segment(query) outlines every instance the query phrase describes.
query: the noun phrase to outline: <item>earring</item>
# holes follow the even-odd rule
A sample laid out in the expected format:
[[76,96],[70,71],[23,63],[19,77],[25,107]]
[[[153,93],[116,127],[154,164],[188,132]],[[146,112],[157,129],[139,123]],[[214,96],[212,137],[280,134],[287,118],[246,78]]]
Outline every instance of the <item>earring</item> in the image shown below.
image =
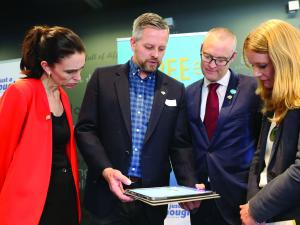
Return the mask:
[[51,72],[48,72],[47,75],[48,75],[48,79],[52,78],[51,77]]

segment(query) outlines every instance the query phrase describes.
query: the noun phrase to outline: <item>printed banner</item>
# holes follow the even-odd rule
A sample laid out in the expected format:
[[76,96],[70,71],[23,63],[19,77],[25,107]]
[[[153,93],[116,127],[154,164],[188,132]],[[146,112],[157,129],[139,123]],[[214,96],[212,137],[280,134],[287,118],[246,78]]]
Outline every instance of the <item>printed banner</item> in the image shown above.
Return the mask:
[[0,97],[7,88],[9,84],[13,82],[18,78],[22,76],[20,73],[20,59],[11,59],[13,60],[8,60],[0,61]]

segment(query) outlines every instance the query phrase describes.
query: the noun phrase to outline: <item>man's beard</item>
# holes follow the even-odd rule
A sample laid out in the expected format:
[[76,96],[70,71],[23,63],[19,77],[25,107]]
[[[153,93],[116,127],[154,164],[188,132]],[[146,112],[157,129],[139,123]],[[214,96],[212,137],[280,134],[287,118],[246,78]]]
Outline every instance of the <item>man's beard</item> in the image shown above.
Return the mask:
[[150,73],[155,72],[159,67],[161,63],[161,61],[160,63],[157,59],[156,62],[156,66],[155,66],[151,64],[151,66],[148,64],[150,64],[147,60],[143,62],[142,62],[140,66],[140,69],[145,72]]

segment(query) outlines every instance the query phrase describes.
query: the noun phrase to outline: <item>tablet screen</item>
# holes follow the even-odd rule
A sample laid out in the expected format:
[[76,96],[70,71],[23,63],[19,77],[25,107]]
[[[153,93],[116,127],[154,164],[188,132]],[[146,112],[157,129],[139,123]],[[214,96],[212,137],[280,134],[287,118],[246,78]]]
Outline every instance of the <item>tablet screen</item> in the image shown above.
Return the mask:
[[169,199],[181,197],[188,197],[199,196],[213,193],[212,191],[206,190],[199,190],[195,188],[186,187],[182,186],[168,186],[164,187],[145,188],[141,188],[126,190],[127,193],[148,199],[154,200]]

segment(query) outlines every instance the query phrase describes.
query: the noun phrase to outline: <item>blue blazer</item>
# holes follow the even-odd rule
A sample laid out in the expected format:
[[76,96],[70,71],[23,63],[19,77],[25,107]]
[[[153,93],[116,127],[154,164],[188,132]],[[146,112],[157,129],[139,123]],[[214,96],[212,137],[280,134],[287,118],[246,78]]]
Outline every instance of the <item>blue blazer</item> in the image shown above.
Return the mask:
[[[266,143],[270,126],[270,122],[266,116],[263,117],[262,127],[257,150],[253,159],[249,175],[248,190],[248,198],[250,201],[250,210],[254,218],[258,221],[265,221],[269,222],[296,219],[296,223],[300,224],[300,135],[300,108],[288,111],[283,121],[279,124],[277,134],[274,141],[267,170],[267,176],[268,184],[262,189],[259,188],[260,174],[265,167],[264,159],[266,148]],[[272,118],[272,113],[267,115]]]
[[[89,210],[100,218],[106,215],[113,210],[118,200],[111,192],[107,184],[102,175],[103,168],[111,167],[119,170],[125,175],[127,175],[132,153],[130,105],[128,76],[129,70],[129,63],[112,66],[96,69],[88,84],[75,130],[77,142],[79,148],[88,166],[88,170],[86,182],[84,203]],[[171,168],[171,161],[178,183],[183,185],[192,186],[196,185],[196,179],[193,167],[192,147],[188,129],[185,100],[185,89],[183,84],[170,77],[163,73],[158,71],[156,79],[156,84],[152,109],[141,155],[142,181],[143,187],[165,186],[169,184],[169,180]],[[162,217],[166,216],[167,210],[167,206],[159,206],[152,208]],[[168,104],[167,99],[177,103],[172,105]]]
[[[187,107],[196,161],[196,169],[198,182],[206,184],[213,190],[220,194],[221,198],[215,201],[224,219],[231,224],[240,224],[239,205],[246,202],[247,183],[250,164],[255,150],[260,127],[261,119],[259,111],[260,105],[260,99],[255,93],[257,85],[255,78],[242,75],[238,75],[231,71],[230,79],[223,104],[220,112],[215,132],[211,140],[208,139],[207,133],[204,125],[200,117],[201,96],[203,83],[203,79],[191,85],[187,88]],[[210,180],[208,185],[208,176]]]

